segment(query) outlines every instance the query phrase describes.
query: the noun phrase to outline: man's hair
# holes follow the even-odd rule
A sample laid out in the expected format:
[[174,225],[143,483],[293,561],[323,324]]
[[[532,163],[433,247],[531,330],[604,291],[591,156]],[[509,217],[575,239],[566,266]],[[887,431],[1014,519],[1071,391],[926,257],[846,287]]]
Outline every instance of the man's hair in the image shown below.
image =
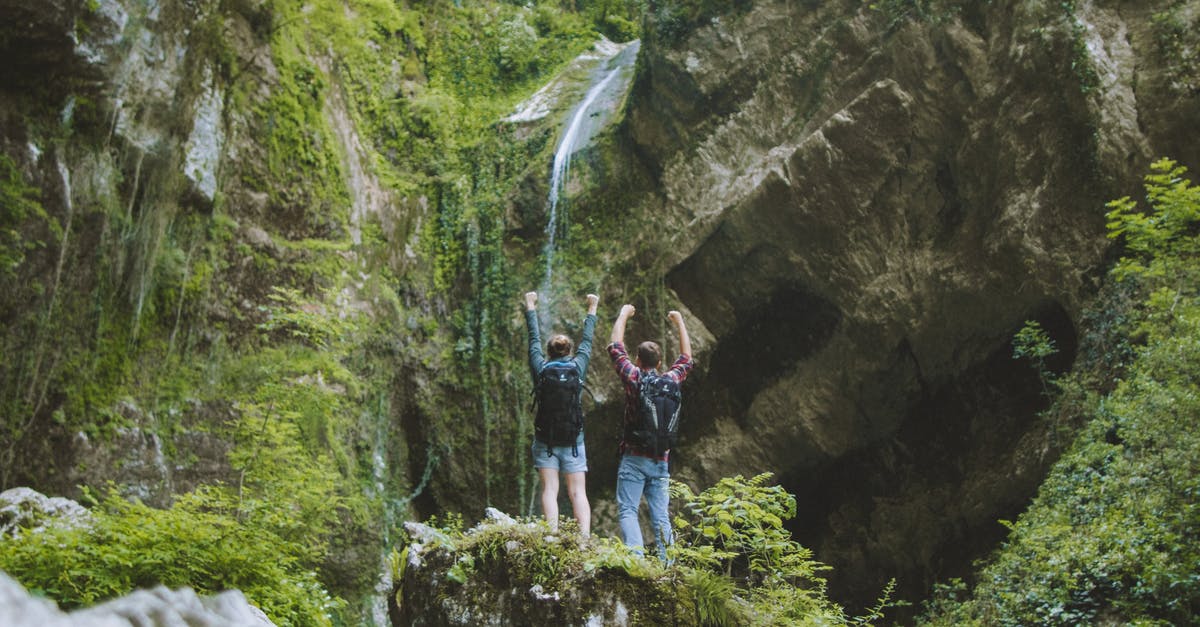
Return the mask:
[[637,358],[641,367],[647,369],[657,368],[661,361],[662,351],[658,344],[652,341],[647,341],[638,345],[637,350]]
[[555,359],[570,355],[573,349],[573,341],[566,335],[559,334],[551,337],[547,343],[547,352],[550,359]]

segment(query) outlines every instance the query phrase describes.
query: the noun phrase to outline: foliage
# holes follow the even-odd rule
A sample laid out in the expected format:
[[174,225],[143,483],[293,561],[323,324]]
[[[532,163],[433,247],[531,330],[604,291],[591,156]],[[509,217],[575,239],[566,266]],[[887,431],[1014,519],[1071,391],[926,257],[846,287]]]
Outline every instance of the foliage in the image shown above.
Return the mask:
[[542,2],[531,8],[485,3],[443,15],[429,28],[428,75],[432,86],[470,104],[475,114],[486,114],[473,120],[472,130],[479,129],[479,122],[489,123],[496,118],[495,114],[514,104],[516,98],[531,92],[534,81],[548,76],[595,41],[597,35],[580,15],[562,11]]
[[181,496],[171,509],[162,510],[127,501],[111,489],[94,509],[91,525],[76,528],[49,527],[39,532],[25,532],[12,539],[0,539],[0,569],[16,577],[35,594],[47,595],[66,608],[85,606],[141,588],[162,585],[172,588],[190,586],[202,595],[237,588],[278,625],[331,625],[330,614],[337,604],[324,590],[304,553],[292,542],[276,533],[273,524],[261,517],[262,512],[248,509],[233,490],[211,487]]
[[[811,551],[793,540],[782,524],[796,514],[796,499],[779,486],[766,485],[773,474],[763,473],[748,480],[740,476],[723,479],[697,496],[684,483],[672,482],[672,497],[682,500],[679,514],[675,519],[676,545],[669,549],[669,555],[681,564],[729,577],[751,604],[751,621],[757,624],[778,624],[796,621],[813,621],[816,616],[831,621],[845,620],[840,609],[825,598],[825,581],[816,574],[830,567],[813,560]],[[705,585],[698,589],[697,606],[712,608],[713,590],[722,590],[707,579],[698,579]]]
[[351,328],[350,321],[340,316],[327,314],[324,304],[309,302],[298,289],[273,286],[268,298],[275,304],[268,306],[260,306],[260,310],[268,314],[267,320],[257,326],[264,332],[283,331],[290,337],[304,342],[317,349],[329,348],[332,343],[345,336]]
[[[781,524],[795,514],[795,498],[778,486],[768,486],[770,472],[746,480],[740,476],[724,479],[698,496],[682,483],[672,483],[672,494],[685,500],[675,523],[678,534],[666,561],[642,556],[615,539],[593,537],[584,543],[569,520],[555,533],[541,520],[484,522],[465,532],[453,526],[426,529],[420,534],[422,545],[411,544],[403,551],[443,552],[436,560],[445,570],[447,579],[463,586],[462,593],[492,585],[521,589],[537,584],[546,593],[568,594],[583,588],[588,580],[604,577],[605,587],[639,591],[619,598],[625,603],[638,602],[646,605],[629,607],[630,612],[668,611],[662,619],[685,625],[869,624],[882,619],[884,609],[897,604],[890,600],[891,586],[884,591],[878,605],[861,617],[851,618],[825,596],[825,584],[815,573],[828,567],[811,560],[811,552],[792,540]],[[400,584],[408,560],[397,550],[390,562]],[[674,599],[669,608],[661,607],[666,598]]]
[[55,220],[49,217],[39,201],[39,190],[25,183],[20,171],[7,155],[0,154],[0,278],[10,278],[15,275],[16,268],[24,261],[26,252],[44,246],[44,242],[22,233],[22,229],[28,221],[35,219],[49,226],[52,233],[62,233]]
[[[763,487],[772,474],[765,473],[747,480],[740,476],[722,479],[714,486],[696,496],[685,484],[673,482],[671,489],[672,497],[683,500],[682,514],[676,517],[675,526],[687,541],[680,541],[681,551],[678,558],[686,562],[713,565],[726,574],[753,586],[773,577],[781,577],[792,582],[811,579],[814,572],[823,568],[818,563],[810,561],[811,553],[790,539],[790,535],[783,527],[783,521],[795,517],[796,500],[779,486]],[[813,580],[817,585],[823,585],[823,581]]]
[[983,568],[972,591],[957,581],[939,589],[939,596],[926,608],[928,624],[1063,625],[1104,623],[1192,624],[1200,613],[1200,580],[1194,568],[1200,561],[1200,499],[1200,439],[1193,421],[1200,411],[1200,298],[1195,279],[1200,268],[1196,226],[1200,221],[1200,196],[1178,165],[1164,159],[1154,164],[1145,184],[1150,208],[1143,214],[1128,198],[1109,203],[1109,234],[1126,242],[1126,254],[1111,271],[1112,280],[1135,286],[1144,297],[1128,329],[1143,339],[1134,359],[1109,392],[1091,396],[1090,417],[1052,471],[1028,511],[1013,524],[1006,544]]
[[1065,18],[1069,21],[1071,32],[1071,39],[1072,53],[1070,59],[1070,69],[1078,81],[1080,92],[1086,95],[1100,87],[1100,77],[1096,70],[1086,39],[1086,27],[1076,15],[1076,0],[1063,0],[1060,4],[1063,10]]
[[1186,168],[1168,159],[1162,159],[1151,164],[1151,173],[1146,178],[1147,198],[1153,208],[1148,214],[1139,211],[1135,202],[1126,197],[1109,202],[1107,214],[1109,237],[1115,239],[1120,238],[1130,254],[1122,258],[1113,269],[1114,277],[1119,280],[1131,277],[1140,277],[1171,285],[1184,283],[1187,277],[1180,273],[1189,269],[1194,258],[1200,251],[1200,243],[1195,236],[1194,227],[1200,220],[1200,190],[1184,177]]
[[1049,384],[1053,383],[1055,375],[1047,366],[1046,360],[1059,352],[1054,342],[1038,321],[1028,320],[1015,336],[1013,340],[1013,359],[1028,359],[1037,372],[1043,385],[1043,393],[1050,394]]

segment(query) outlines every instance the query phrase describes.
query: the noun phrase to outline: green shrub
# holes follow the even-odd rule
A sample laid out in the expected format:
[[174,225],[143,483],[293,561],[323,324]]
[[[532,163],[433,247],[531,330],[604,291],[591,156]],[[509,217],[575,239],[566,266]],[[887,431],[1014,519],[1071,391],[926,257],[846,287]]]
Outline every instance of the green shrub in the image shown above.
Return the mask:
[[[938,588],[938,595],[926,608],[925,622],[936,625],[1194,624],[1200,614],[1200,533],[1200,434],[1195,428],[1195,417],[1200,414],[1200,289],[1200,235],[1200,190],[1184,177],[1185,170],[1167,159],[1154,163],[1145,184],[1150,207],[1142,212],[1127,197],[1109,204],[1109,234],[1124,241],[1126,254],[1111,271],[1112,280],[1132,285],[1144,297],[1132,320],[1121,325],[1142,344],[1119,381],[1105,383],[1112,391],[1091,396],[1090,416],[1048,476],[1031,507],[1013,524],[1007,542],[981,571],[969,595],[961,582]],[[1064,387],[1075,385],[1082,374],[1071,373]]]
[[[897,604],[890,600],[890,587],[867,616],[851,620],[825,596],[826,581],[817,575],[830,567],[812,559],[812,552],[793,540],[782,524],[796,514],[796,498],[777,485],[766,485],[773,474],[763,473],[748,480],[739,475],[723,479],[697,496],[683,483],[672,482],[672,498],[681,499],[680,514],[675,518],[676,544],[668,550],[668,555],[680,564],[712,575],[689,574],[698,615],[721,616],[715,600],[725,597],[726,587],[718,584],[711,575],[727,577],[739,597],[749,602],[749,611],[736,622],[765,625],[806,623],[844,624],[850,622],[865,623],[881,617],[883,609]],[[713,621],[719,624],[727,622],[723,617]]]
[[173,507],[163,510],[129,502],[110,491],[93,510],[91,526],[70,529],[51,527],[39,532],[25,532],[12,539],[0,540],[0,569],[10,574],[34,593],[50,597],[66,608],[86,606],[142,588],[163,584],[169,588],[190,587],[202,595],[237,588],[278,625],[331,625],[330,614],[339,605],[323,588],[297,545],[277,535],[264,521],[241,507],[234,493],[212,487],[181,496]]
[[1027,320],[1024,325],[1015,336],[1013,342],[1013,359],[1027,359],[1036,370],[1042,383],[1044,394],[1050,394],[1050,386],[1054,381],[1055,376],[1046,364],[1047,359],[1059,352],[1053,340],[1037,321]]

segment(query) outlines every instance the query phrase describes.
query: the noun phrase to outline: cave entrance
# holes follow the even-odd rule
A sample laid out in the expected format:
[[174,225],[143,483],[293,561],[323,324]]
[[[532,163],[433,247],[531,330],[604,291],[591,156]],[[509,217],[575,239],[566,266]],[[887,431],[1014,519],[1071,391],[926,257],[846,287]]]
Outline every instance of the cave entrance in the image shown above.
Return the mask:
[[[890,578],[898,581],[894,597],[915,605],[890,611],[902,620],[916,615],[935,584],[956,577],[971,579],[973,561],[986,556],[1005,538],[1007,529],[997,521],[1016,518],[1028,504],[1058,453],[1047,441],[1047,425],[1040,415],[1050,404],[1037,374],[1026,361],[1013,359],[1011,340],[1019,325],[1001,335],[987,358],[939,385],[930,384],[918,402],[907,408],[899,430],[882,441],[818,467],[794,470],[781,477],[782,486],[797,497],[799,514],[789,525],[796,539],[814,551],[817,559],[834,567],[828,575],[830,597],[851,610],[872,606]],[[1055,341],[1059,352],[1046,365],[1058,374],[1070,368],[1077,351],[1077,334],[1066,311],[1055,302],[1035,308],[1026,319],[1037,320]]]

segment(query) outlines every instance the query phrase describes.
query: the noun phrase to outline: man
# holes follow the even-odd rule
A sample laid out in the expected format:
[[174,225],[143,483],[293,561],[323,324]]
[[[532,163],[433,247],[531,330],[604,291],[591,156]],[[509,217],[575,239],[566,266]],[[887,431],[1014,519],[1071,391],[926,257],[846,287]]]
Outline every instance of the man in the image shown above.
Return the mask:
[[[669,311],[668,318],[675,324],[679,337],[681,354],[670,369],[660,375],[657,371],[661,364],[662,351],[656,342],[645,341],[637,347],[635,362],[631,362],[623,342],[627,320],[635,314],[635,307],[627,304],[622,307],[614,323],[608,351],[625,386],[626,397],[616,492],[619,511],[619,523],[624,542],[640,553],[643,549],[643,540],[638,514],[641,498],[645,495],[659,557],[666,559],[665,549],[672,543],[672,532],[668,512],[669,494],[668,449],[664,449],[661,441],[651,442],[642,426],[642,410],[638,405],[645,400],[640,391],[643,381],[669,381],[674,383],[675,393],[694,365],[688,333],[681,314],[677,311]],[[678,395],[674,399],[674,409],[678,409]]]
[[590,533],[590,507],[585,490],[587,465],[582,424],[581,393],[591,355],[599,296],[587,294],[587,314],[584,320],[582,337],[577,350],[572,357],[572,339],[559,333],[548,340],[544,357],[541,345],[536,308],[537,292],[526,292],[525,297],[525,316],[529,340],[528,359],[538,401],[535,422],[535,439],[531,449],[534,465],[538,472],[542,488],[541,503],[544,515],[551,528],[556,530],[558,525],[559,474],[565,478],[568,496],[581,534],[586,538]]

